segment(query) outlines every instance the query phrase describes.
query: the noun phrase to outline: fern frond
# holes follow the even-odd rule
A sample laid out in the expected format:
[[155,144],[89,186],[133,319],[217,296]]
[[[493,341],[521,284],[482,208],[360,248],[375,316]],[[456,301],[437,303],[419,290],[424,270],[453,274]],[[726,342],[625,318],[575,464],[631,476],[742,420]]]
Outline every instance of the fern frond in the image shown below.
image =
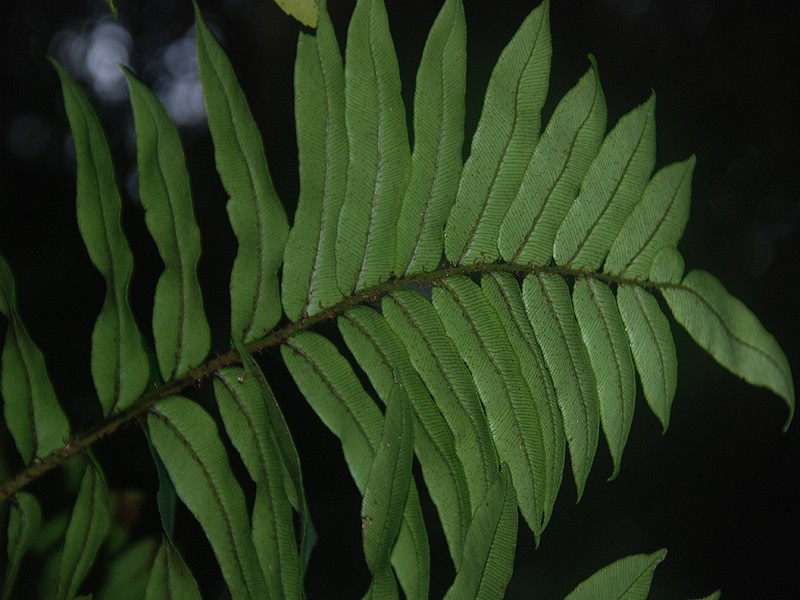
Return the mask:
[[388,399],[381,439],[375,454],[364,489],[361,511],[363,544],[365,557],[372,579],[366,598],[398,597],[396,581],[390,566],[390,555],[401,526],[404,508],[412,478],[411,470],[414,444],[414,424],[407,392],[399,385],[392,388],[392,397]]
[[272,183],[260,135],[228,58],[204,21],[195,3],[197,52],[208,122],[214,144],[217,168],[229,197],[227,209],[231,225],[237,238],[238,250],[232,269],[230,285],[231,303],[231,336],[246,342],[260,338],[272,329],[280,319],[281,311],[277,272],[281,265],[289,227],[285,212]]
[[151,441],[163,462],[179,496],[200,523],[216,556],[226,583],[234,596],[245,598],[264,598],[267,591],[251,532],[250,520],[241,487],[234,477],[214,421],[200,406],[185,397],[173,396],[162,401],[147,417],[147,425]]
[[445,231],[445,254],[451,264],[494,261],[499,255],[496,240],[499,227],[512,198],[517,191],[539,135],[541,112],[548,90],[551,49],[549,26],[549,4],[546,0],[528,16],[500,57],[490,79],[480,120],[472,142],[470,156],[464,166],[454,207],[449,216]]
[[33,494],[21,492],[14,497],[11,505],[8,518],[8,563],[6,567],[2,596],[3,600],[10,598],[17,578],[23,557],[28,550],[34,536],[38,532],[42,519],[41,507]]
[[0,311],[7,317],[9,325],[2,353],[2,377],[0,385],[4,402],[4,417],[6,425],[13,438],[18,451],[26,464],[62,446],[70,434],[70,427],[66,416],[58,402],[45,365],[43,354],[30,337],[18,313],[14,278],[4,258],[0,255]]
[[337,277],[340,291],[345,295],[367,288],[386,280],[395,266],[395,233],[400,202],[407,183],[410,158],[404,106],[400,94],[399,67],[389,31],[386,10],[381,0],[358,0],[348,28],[345,70],[345,111],[349,151],[346,195],[339,217],[336,246]]
[[417,74],[414,101],[414,146],[412,155],[410,176],[401,207],[397,226],[397,259],[394,273],[400,274],[434,270],[441,263],[444,225],[454,201],[461,172],[466,75],[466,29],[464,13],[460,0],[446,0],[428,35]]
[[484,497],[493,481],[498,467],[496,454],[487,423],[473,379],[450,338],[446,334],[443,323],[429,301],[413,290],[399,290],[385,297],[381,305],[383,316],[399,338],[403,341],[411,362],[445,420],[452,435],[456,455],[463,468],[469,495],[469,505],[473,510]]
[[98,119],[85,94],[69,75],[56,62],[52,61],[61,81],[67,115],[69,119],[78,158],[77,193],[77,215],[78,225],[90,258],[105,280],[107,289],[104,303],[93,330],[91,362],[92,374],[104,415],[130,407],[142,393],[149,379],[149,367],[141,336],[130,307],[128,290],[133,268],[133,257],[121,228],[121,197],[115,181],[114,169],[106,139]]
[[600,597],[617,600],[644,600],[648,597],[655,568],[666,558],[667,551],[663,549],[648,555],[641,554],[624,557],[601,569],[579,585],[564,600],[588,600]]
[[[383,419],[380,411],[358,381],[349,363],[326,338],[310,332],[304,332],[292,338],[281,346],[281,353],[286,364],[309,403],[324,423],[341,441],[345,460],[356,485],[362,494],[380,441]],[[429,546],[415,485],[409,485],[401,527],[390,558],[404,593],[411,598],[426,598],[430,577]]]
[[183,375],[203,361],[210,349],[210,331],[205,317],[202,298],[197,276],[197,267],[200,255],[200,236],[193,213],[189,182],[182,148],[177,131],[154,94],[126,70],[136,128],[138,154],[139,196],[144,207],[147,226],[159,249],[166,268],[156,287],[153,311],[153,332],[156,353],[162,378],[166,381]]
[[277,432],[273,432],[267,410],[267,402],[274,402],[271,389],[242,369],[236,367],[221,370],[215,375],[214,389],[221,416],[228,436],[240,455],[256,488],[252,520],[253,540],[270,597],[298,598],[302,597],[300,558],[293,530],[292,509],[284,481],[286,469],[282,461],[276,438]]
[[469,600],[475,598],[492,598],[501,597],[512,575],[517,533],[517,519],[513,485],[511,485],[507,466],[503,464],[485,498],[478,504],[466,538],[462,567],[458,572],[452,585],[445,596],[446,600]]
[[[107,295],[92,337],[92,372],[105,418],[73,438],[38,351],[18,318],[12,273],[0,257],[0,309],[10,320],[2,358],[5,420],[27,468],[0,489],[2,498],[15,497],[8,529],[13,536],[4,597],[13,594],[12,583],[40,516],[39,502],[20,488],[135,418],[141,419],[159,477],[160,547],[153,536],[127,547],[108,564],[105,593],[118,588],[117,569],[152,569],[145,595],[199,597],[199,589],[176,544],[176,503],[179,498],[200,524],[233,598],[302,597],[312,527],[299,454],[279,402],[257,360],[279,359],[261,351],[275,348],[310,407],[341,444],[344,461],[360,494],[364,560],[372,578],[366,596],[427,598],[431,579],[430,550],[420,497],[431,498],[456,572],[447,598],[501,598],[513,570],[518,508],[538,543],[553,513],[568,450],[579,500],[595,460],[602,427],[617,476],[633,419],[637,371],[646,402],[666,430],[677,385],[676,347],[659,296],[695,340],[731,372],[782,397],[793,417],[795,396],[790,365],[772,334],[710,274],[695,269],[686,275],[678,244],[688,217],[694,157],[652,173],[655,165],[655,96],[626,114],[606,134],[606,105],[595,62],[558,104],[542,132],[541,113],[547,95],[551,54],[548,2],[533,10],[502,53],[491,75],[481,116],[464,168],[465,23],[460,0],[446,0],[429,33],[417,75],[411,152],[397,61],[382,0],[358,0],[349,26],[344,65],[326,5],[321,2],[317,32],[300,32],[294,76],[301,193],[291,230],[273,185],[260,136],[230,62],[196,7],[198,61],[219,176],[229,196],[227,213],[239,246],[230,277],[231,344],[209,359],[210,334],[196,272],[201,248],[178,134],[152,93],[127,71],[136,125],[140,187],[145,220],[165,265],[153,304],[153,338],[162,381],[145,391],[150,374],[143,340],[127,302],[133,259],[120,226],[120,199],[104,134],[84,93],[57,64],[78,155],[78,222],[90,257],[107,281]],[[99,462],[86,467],[69,524],[45,523],[65,543],[62,554],[51,550],[43,570],[44,591],[66,599],[76,596],[109,530],[109,495]],[[576,588],[570,597],[644,598],[663,552],[622,558]],[[213,417],[190,390],[211,380],[219,415]],[[232,470],[227,446],[239,455],[247,483]]]
[[300,191],[294,222],[285,247],[282,284],[283,309],[291,320],[320,312],[325,307],[335,304],[341,297],[336,278],[335,246],[339,215],[347,182],[348,146],[345,119],[344,77],[342,61],[333,27],[323,2],[315,36],[301,31],[298,41],[294,75]]
[[70,600],[77,595],[78,587],[87,575],[104,540],[111,524],[111,512],[110,499],[104,476],[91,459],[87,464],[82,478],[77,498],[65,536],[57,584],[52,597],[58,600]]
[[519,187],[502,222],[498,237],[498,247],[504,260],[520,264],[549,264],[553,253],[553,244],[558,228],[573,202],[586,172],[600,147],[606,127],[606,103],[593,59],[591,68],[558,104],[537,145],[528,164]]
[[767,332],[755,316],[737,299],[730,295],[714,276],[704,271],[694,270],[688,273],[678,285],[664,287],[662,292],[675,318],[689,333],[696,342],[713,356],[719,363],[751,384],[767,387],[785,400],[790,410],[784,427],[788,427],[794,412],[795,395],[790,367],[785,355],[772,335]]

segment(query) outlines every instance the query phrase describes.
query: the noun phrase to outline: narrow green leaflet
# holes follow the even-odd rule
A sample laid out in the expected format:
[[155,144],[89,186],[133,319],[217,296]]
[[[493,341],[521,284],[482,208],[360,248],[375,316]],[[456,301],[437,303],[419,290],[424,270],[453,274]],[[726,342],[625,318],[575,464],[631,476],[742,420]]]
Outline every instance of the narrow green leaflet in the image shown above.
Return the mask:
[[420,463],[424,480],[439,515],[451,555],[457,566],[462,552],[463,540],[472,512],[463,467],[456,454],[453,436],[446,422],[413,368],[404,346],[385,321],[373,309],[361,306],[353,308],[338,319],[338,325],[346,344],[381,398],[387,405],[396,387],[401,386],[409,396],[415,419],[415,451]]
[[451,587],[445,596],[446,600],[501,600],[504,596],[506,587],[511,578],[513,570],[517,533],[517,521],[516,504],[507,465],[503,464],[493,484],[483,501],[478,505],[467,535],[462,565]]
[[156,468],[159,484],[156,499],[163,532],[166,537],[171,540],[174,534],[175,524],[175,517],[177,502],[177,494],[175,488],[163,463],[157,451],[153,445],[146,423],[142,423],[151,457]]
[[137,158],[139,182],[139,197],[144,207],[147,226],[157,245],[165,267],[156,287],[153,311],[153,330],[156,354],[162,378],[166,381],[183,375],[203,361],[209,351],[210,341],[209,327],[205,317],[201,292],[197,276],[197,267],[200,256],[200,235],[193,212],[190,188],[183,151],[177,131],[156,96],[132,74],[126,70],[131,96],[137,139]]
[[262,336],[277,323],[281,315],[277,272],[281,264],[289,228],[286,216],[271,180],[260,134],[228,58],[204,21],[195,3],[197,53],[208,121],[214,145],[217,169],[230,198],[227,205],[228,216],[238,242],[238,250],[231,274],[231,334],[245,343]]
[[718,600],[722,597],[721,590],[718,590],[702,598],[696,599],[699,600]]
[[[318,4],[317,0],[275,0],[284,12],[292,16],[303,24],[312,28],[317,26],[318,14]],[[325,0],[320,0],[321,4]]]
[[600,147],[606,128],[606,104],[594,59],[590,69],[562,99],[556,108],[530,159],[518,191],[512,201],[499,230],[498,243],[500,254],[507,262],[545,264],[550,262],[556,232],[578,193],[581,181]]
[[29,335],[18,313],[14,278],[4,258],[0,255],[0,311],[8,318],[8,327],[2,353],[2,376],[0,380],[0,390],[3,398],[4,420],[24,463],[28,463],[35,458],[44,456],[52,450],[62,446],[70,435],[69,423],[57,399],[45,365],[44,357]]
[[562,416],[558,404],[552,379],[526,314],[519,285],[510,273],[494,273],[483,277],[482,288],[487,298],[499,315],[519,362],[520,369],[529,389],[529,393],[537,414],[539,425],[534,434],[541,437],[544,455],[540,481],[534,480],[537,504],[541,512],[540,531],[543,531],[550,518],[557,494],[561,485],[565,456],[565,442]]
[[625,222],[610,249],[604,265],[604,271],[632,278],[647,278],[655,254],[663,248],[676,246],[681,237],[689,215],[692,175],[696,160],[692,157],[685,161],[668,165],[657,172],[649,182],[640,201]]
[[573,304],[582,339],[588,351],[589,360],[595,376],[599,401],[600,419],[614,464],[612,480],[620,471],[622,455],[633,419],[636,389],[635,373],[628,341],[613,293],[606,283],[593,278],[580,278],[575,283],[573,291]]
[[399,290],[382,300],[381,308],[384,318],[404,344],[412,364],[432,396],[452,432],[456,453],[463,466],[470,499],[469,507],[474,507],[482,500],[492,482],[498,467],[497,457],[480,400],[471,376],[453,343],[447,336],[440,318],[429,301],[416,292],[409,290]]
[[381,598],[398,597],[397,585],[390,566],[390,554],[400,529],[405,504],[412,478],[411,468],[413,458],[414,436],[413,417],[408,396],[404,388],[395,385],[388,400],[381,439],[375,454],[364,489],[361,512],[363,545],[366,561],[373,578],[366,598]]
[[76,596],[79,586],[88,573],[109,530],[110,524],[110,498],[103,475],[94,461],[90,460],[87,464],[66,533],[59,571],[57,587],[54,597],[58,600],[71,600]]
[[549,2],[545,1],[531,12],[500,56],[490,78],[480,119],[472,141],[470,156],[464,166],[455,204],[445,226],[445,253],[451,264],[494,261],[498,256],[497,239],[500,225],[512,200],[516,194],[539,136],[541,125],[541,110],[547,94],[552,49],[549,26]]
[[645,397],[651,409],[661,422],[665,432],[668,426],[671,408],[677,384],[677,361],[674,343],[667,319],[661,310],[655,297],[640,287],[634,286],[620,285],[617,292],[617,303],[629,340],[630,346]]
[[787,428],[793,416],[795,404],[795,395],[791,370],[788,360],[775,339],[743,303],[731,295],[713,275],[699,270],[693,270],[686,275],[680,285],[665,287],[662,292],[675,318],[687,331],[697,343],[707,351],[723,366],[749,383],[768,388],[784,399],[789,409],[789,414],[786,423]]
[[372,286],[387,278],[395,266],[396,229],[401,200],[407,184],[410,158],[404,106],[402,101],[398,65],[389,29],[386,11],[382,0],[358,0],[348,28],[345,70],[346,123],[350,154],[347,175],[346,197],[339,216],[336,250],[338,284],[342,293],[346,294]]
[[348,145],[345,124],[344,75],[341,55],[333,28],[324,1],[321,5],[316,34],[301,32],[298,41],[294,75],[295,89],[295,110],[299,163],[300,191],[294,223],[285,248],[282,284],[282,300],[287,316],[294,321],[305,314],[312,315],[341,299],[336,277],[335,249],[338,220],[347,181]]
[[253,377],[259,384],[263,400],[265,404],[270,426],[274,436],[284,473],[283,478],[285,492],[292,507],[299,515],[302,526],[301,541],[301,557],[303,561],[303,568],[307,566],[315,536],[315,532],[305,494],[300,459],[287,423],[275,396],[258,364],[242,343],[234,341],[234,346],[240,355],[245,373],[243,377]]
[[285,490],[284,479],[285,468],[273,428],[267,412],[267,396],[273,396],[263,377],[252,376],[241,367],[229,367],[215,373],[214,389],[217,402],[228,436],[239,453],[251,478],[257,485],[253,522],[253,539],[270,597],[297,598],[302,597],[302,583],[299,552],[295,541],[292,508]]
[[599,402],[594,377],[585,346],[583,345],[565,280],[558,275],[532,274],[526,277],[523,283],[522,293],[524,305],[554,384],[564,424],[564,430],[569,448],[573,474],[576,483],[578,499],[580,499],[595,455],[599,434]]
[[27,492],[19,492],[11,500],[8,522],[7,539],[7,553],[8,561],[5,572],[5,580],[2,591],[2,599],[6,600],[11,597],[14,586],[23,557],[28,549],[33,537],[37,532],[41,523],[41,509],[38,502],[34,496]]
[[289,339],[280,349],[287,366],[304,397],[330,431],[340,439],[344,455],[351,474],[358,488],[363,490],[382,428],[382,417],[381,412],[360,384],[350,365],[329,340],[313,332],[303,332]]
[[[356,485],[363,494],[371,466],[380,441],[383,419],[381,412],[360,384],[350,365],[329,340],[312,332],[303,332],[291,338],[281,346],[282,357],[303,395],[331,432],[340,439],[345,460]],[[403,522],[392,553],[392,565],[407,598],[426,598],[430,579],[429,547],[415,485],[410,485],[404,511]]]
[[624,557],[603,568],[581,583],[564,600],[645,600],[649,593],[652,579],[655,569],[666,557],[667,551],[663,549],[649,555],[641,554]]
[[441,260],[443,245],[443,227],[455,199],[461,170],[464,123],[466,75],[466,28],[462,3],[458,0],[446,0],[432,27],[425,45],[416,80],[414,106],[414,143],[409,184],[401,207],[399,223],[404,225],[397,230],[397,256],[395,273],[399,274],[434,270]]
[[649,100],[622,117],[603,142],[581,185],[581,190],[556,233],[553,249],[553,256],[558,264],[594,270],[600,266],[630,212],[640,200],[655,164],[655,96],[651,95]]
[[522,514],[536,535],[541,533],[541,502],[537,494],[544,478],[544,451],[539,429],[539,419],[518,362],[500,319],[479,287],[467,278],[451,276],[433,290],[433,305],[445,325],[447,333],[471,372],[485,409],[488,422],[500,460],[508,463]]
[[91,368],[94,382],[104,414],[129,407],[144,390],[149,378],[148,361],[139,331],[129,305],[128,292],[133,266],[133,258],[121,227],[121,198],[117,187],[109,148],[99,121],[85,94],[69,75],[55,61],[51,61],[61,80],[64,101],[77,154],[77,218],[79,228],[91,260],[106,281],[106,297],[92,334]]
[[199,588],[193,576],[179,554],[165,536],[159,548],[152,566],[145,597],[146,600],[162,600],[166,598],[172,598],[190,600],[201,600]]
[[104,580],[93,596],[98,600],[140,600],[145,596],[150,575],[159,544],[157,538],[151,536],[137,541],[130,545],[119,553],[107,566]]
[[210,543],[232,596],[236,598],[264,598],[267,592],[250,531],[250,521],[242,489],[234,477],[214,421],[199,405],[184,397],[172,396],[163,400],[147,414],[147,422],[152,442],[162,460],[179,496],[201,525]]

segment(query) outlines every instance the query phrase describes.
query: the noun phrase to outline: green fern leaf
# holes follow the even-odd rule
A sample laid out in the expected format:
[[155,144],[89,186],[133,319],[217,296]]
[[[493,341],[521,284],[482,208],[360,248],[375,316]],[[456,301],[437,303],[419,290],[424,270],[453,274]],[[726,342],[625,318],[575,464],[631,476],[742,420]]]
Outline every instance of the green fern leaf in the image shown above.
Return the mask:
[[165,598],[178,598],[188,600],[201,600],[201,595],[196,581],[181,557],[166,537],[163,537],[154,561],[147,586],[145,600],[161,600]]
[[22,560],[41,524],[42,513],[39,503],[32,494],[25,492],[20,492],[13,497],[9,513],[7,535],[7,553],[8,561],[5,571],[5,577],[2,594],[2,599],[6,600],[11,597]]
[[256,376],[252,376],[241,368],[227,368],[215,373],[214,387],[218,405],[228,435],[239,453],[252,480],[257,486],[253,522],[253,537],[270,597],[298,598],[302,597],[300,559],[294,539],[291,504],[285,491],[284,476],[285,467],[276,439],[277,432],[273,432],[266,404],[275,402],[271,389]]
[[444,323],[447,332],[472,374],[483,404],[500,460],[508,463],[522,514],[537,536],[541,533],[543,493],[540,484],[545,479],[543,442],[539,430],[540,422],[534,405],[530,401],[528,388],[523,378],[517,359],[499,318],[480,288],[466,278],[452,277],[433,290],[433,305]]
[[294,224],[285,247],[282,286],[282,300],[287,316],[293,320],[319,312],[322,308],[336,303],[341,297],[336,278],[335,245],[339,214],[344,197],[347,180],[348,146],[345,124],[344,76],[341,56],[335,34],[324,3],[322,3],[316,35],[300,32],[295,65],[295,107],[300,179],[300,192]]
[[306,26],[313,27],[317,27],[318,9],[318,5],[317,0],[275,0],[282,10],[295,18]]
[[594,270],[600,266],[624,222],[642,195],[655,163],[655,99],[654,94],[648,101],[621,118],[617,124],[607,136],[581,184],[581,190],[561,224],[555,238],[553,249],[553,256],[558,264]]
[[262,389],[261,395],[265,404],[270,427],[274,434],[284,474],[283,479],[285,491],[292,508],[298,513],[302,527],[300,546],[304,569],[308,562],[315,533],[305,494],[300,459],[287,423],[275,397],[260,367],[253,357],[242,344],[234,341],[234,345],[240,355],[245,373],[239,376],[254,378]]
[[599,403],[596,386],[585,346],[581,342],[581,338],[566,283],[562,278],[556,275],[539,274],[526,277],[523,283],[522,295],[526,311],[552,378],[563,420],[564,432],[570,451],[573,475],[576,483],[578,500],[581,496],[594,458],[599,435]]
[[723,366],[749,383],[768,388],[784,399],[789,409],[786,428],[793,417],[795,401],[794,385],[788,360],[773,336],[767,332],[758,320],[743,303],[729,294],[716,278],[704,271],[692,270],[685,276],[679,285],[664,287],[663,294],[675,318],[689,333],[696,342],[708,352]]
[[544,529],[549,521],[562,478],[565,456],[565,442],[562,418],[558,405],[553,382],[525,311],[519,284],[510,274],[499,272],[485,276],[482,281],[482,288],[501,320],[517,357],[522,375],[529,389],[530,398],[536,411],[540,426],[533,434],[541,436],[544,455],[543,465],[545,477],[540,481],[535,481],[533,485],[541,491],[536,495],[542,515],[540,529]]
[[551,47],[549,24],[549,4],[546,0],[528,16],[501,55],[492,73],[478,126],[472,141],[471,153],[464,166],[456,200],[447,222],[445,232],[445,252],[450,263],[459,264],[480,261],[491,262],[499,256],[496,239],[503,217],[521,182],[524,172],[539,136],[541,112],[548,90]]
[[617,291],[617,303],[629,340],[631,350],[639,375],[643,391],[648,404],[661,423],[664,430],[668,427],[671,408],[677,384],[677,361],[674,343],[668,323],[655,298],[642,288],[622,284]]
[[513,569],[517,532],[516,504],[507,466],[503,463],[494,483],[483,500],[478,506],[467,535],[462,567],[457,574],[453,584],[445,596],[446,600],[502,599]]
[[461,170],[461,153],[464,135],[464,102],[466,79],[466,28],[463,10],[460,0],[446,0],[429,33],[417,74],[414,105],[414,148],[412,156],[410,177],[401,208],[398,222],[404,225],[397,230],[397,255],[395,274],[434,270],[441,261],[443,245],[443,227],[455,199]]
[[126,69],[136,129],[140,199],[144,207],[147,225],[159,249],[165,268],[156,288],[153,311],[153,331],[156,353],[162,378],[166,381],[183,375],[202,362],[208,353],[210,344],[210,331],[204,315],[203,302],[197,276],[197,266],[200,255],[200,236],[193,213],[190,188],[183,152],[177,132],[157,97]]
[[[652,173],[655,163],[655,96],[620,119],[606,136],[606,102],[595,62],[558,104],[541,136],[541,113],[547,94],[551,53],[547,0],[532,11],[501,55],[492,73],[470,155],[462,167],[465,77],[465,19],[460,0],[445,0],[425,43],[414,100],[414,151],[411,155],[398,68],[383,0],[358,0],[348,29],[345,66],[324,1],[316,33],[300,32],[295,67],[295,101],[300,168],[300,198],[291,230],[271,180],[260,135],[229,61],[195,6],[198,59],[218,171],[229,198],[226,210],[239,247],[230,278],[232,347],[209,359],[209,328],[196,275],[200,244],[179,137],[154,95],[127,71],[135,117],[141,192],[146,221],[165,265],[154,299],[153,330],[161,382],[145,393],[149,372],[142,339],[127,303],[133,261],[119,223],[121,202],[102,128],[82,91],[57,64],[78,156],[78,221],[89,255],[107,281],[107,295],[93,334],[92,371],[105,418],[74,438],[47,376],[43,358],[18,318],[12,274],[0,257],[0,309],[10,320],[1,362],[7,426],[28,467],[0,489],[3,498],[17,497],[10,525],[7,597],[39,516],[37,500],[19,492],[24,485],[133,419],[141,418],[160,481],[157,501],[164,535],[156,558],[153,538],[127,545],[127,531],[113,529],[98,596],[199,597],[198,586],[174,545],[178,496],[199,521],[233,598],[300,597],[313,532],[298,454],[279,405],[253,353],[280,346],[283,361],[312,409],[340,442],[345,461],[362,499],[363,549],[372,580],[367,597],[427,599],[430,581],[430,550],[417,485],[424,485],[438,516],[456,574],[447,598],[502,598],[513,569],[518,507],[538,543],[553,513],[568,450],[579,500],[583,494],[602,428],[617,476],[632,423],[637,371],[646,400],[666,430],[677,383],[675,345],[658,294],[697,342],[732,372],[783,397],[793,418],[795,395],[788,358],[755,317],[709,273],[686,270],[677,246],[687,220],[694,157]],[[109,498],[99,467],[91,462],[82,477],[72,518],[55,516],[30,546],[41,562],[40,596],[74,598],[109,530]],[[664,551],[619,560],[577,587],[570,597],[644,598]],[[181,394],[212,379],[219,418]],[[221,422],[253,485],[233,473],[217,421]],[[151,569],[150,581],[127,584],[124,576]],[[415,455],[422,477],[411,473]]]
[[94,461],[90,460],[86,466],[76,501],[66,533],[59,571],[57,587],[53,598],[60,600],[71,600],[76,596],[79,586],[88,573],[107,534],[110,526],[110,499],[103,475]]
[[289,230],[287,219],[270,177],[261,137],[229,60],[209,29],[195,3],[197,53],[209,126],[214,143],[217,168],[224,186],[230,197],[227,207],[228,215],[239,245],[231,276],[231,335],[246,343],[263,336],[279,321],[281,312],[277,275]]
[[400,94],[399,68],[388,27],[386,11],[382,0],[358,0],[348,28],[345,71],[346,122],[350,156],[348,166],[346,196],[339,218],[336,257],[339,288],[344,295],[376,284],[385,279],[395,266],[395,229],[399,212],[399,201],[407,183],[410,159],[404,106]]
[[506,261],[521,264],[547,264],[551,260],[554,241],[558,228],[577,195],[583,177],[596,155],[602,141],[606,125],[606,106],[594,59],[589,70],[558,104],[530,159],[518,191],[513,199],[503,220],[498,235],[498,247],[501,255]]
[[573,290],[573,306],[584,344],[596,379],[600,419],[614,464],[612,479],[620,472],[622,455],[632,423],[636,390],[635,373],[627,336],[611,289],[604,283],[592,278],[581,278],[576,281]]
[[381,307],[384,318],[405,345],[411,362],[430,393],[446,421],[452,434],[457,456],[462,465],[469,493],[469,506],[474,507],[483,499],[491,484],[498,467],[496,454],[476,388],[468,369],[460,357],[452,341],[448,338],[441,320],[429,302],[419,294],[410,290],[400,290],[383,299]]
[[653,575],[655,568],[664,560],[667,550],[660,550],[652,554],[648,555],[641,554],[624,557],[603,568],[580,584],[567,596],[565,600],[595,600],[601,598],[605,600],[645,600],[648,596]]
[[[305,398],[331,432],[340,439],[345,460],[356,485],[362,494],[380,441],[383,418],[378,408],[359,383],[350,365],[326,338],[310,332],[304,332],[289,339],[281,348],[283,359]],[[391,562],[405,595],[410,598],[426,598],[430,579],[429,549],[427,537],[415,485],[409,485],[402,522],[391,557]]]
[[69,422],[57,400],[47,371],[42,353],[30,337],[18,313],[14,278],[4,258],[0,255],[0,310],[8,319],[8,327],[2,353],[2,375],[0,387],[4,401],[4,421],[24,462],[28,463],[64,445],[70,434]]
[[381,440],[374,457],[364,490],[361,511],[363,544],[366,561],[372,576],[372,582],[365,598],[398,598],[396,582],[390,567],[390,554],[401,525],[404,507],[412,478],[411,470],[413,454],[414,423],[408,396],[403,386],[394,386],[387,404]]
[[104,277],[107,288],[105,300],[93,330],[91,362],[93,379],[104,414],[123,409],[131,405],[143,391],[149,379],[148,361],[139,331],[129,305],[128,290],[133,267],[133,258],[121,228],[121,198],[115,181],[114,170],[107,142],[98,119],[83,91],[55,61],[51,61],[59,76],[78,158],[77,195],[77,211],[79,228],[92,262]]
[[452,432],[413,368],[404,346],[385,321],[372,308],[356,307],[338,319],[339,328],[348,347],[368,377],[379,396],[387,406],[394,389],[401,386],[409,396],[415,419],[414,437],[416,454],[421,466],[424,480],[433,501],[437,508],[451,554],[457,566],[462,550],[463,536],[466,532],[471,511],[466,481],[462,466],[456,454]]
[[663,248],[676,246],[682,234],[689,215],[689,205],[691,189],[691,179],[695,161],[693,157],[685,161],[666,166],[653,176],[647,186],[641,199],[625,222],[613,244],[605,261],[604,271],[634,278],[647,278],[654,256]]
[[266,589],[254,544],[250,536],[250,524],[241,487],[234,477],[215,424],[209,415],[197,404],[181,396],[173,396],[164,400],[147,415],[147,424],[152,442],[162,460],[180,498],[195,516],[203,529],[213,549],[225,580],[233,596],[244,598],[265,598]]

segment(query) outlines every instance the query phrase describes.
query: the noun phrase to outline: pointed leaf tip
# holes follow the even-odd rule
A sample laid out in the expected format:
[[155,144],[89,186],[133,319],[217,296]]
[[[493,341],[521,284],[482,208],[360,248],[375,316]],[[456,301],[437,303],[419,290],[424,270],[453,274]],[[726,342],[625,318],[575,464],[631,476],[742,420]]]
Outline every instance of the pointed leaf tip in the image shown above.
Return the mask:
[[318,4],[315,0],[275,0],[279,7],[287,14],[295,18],[302,24],[313,28],[317,26],[318,13],[319,9]]
[[772,334],[767,331],[755,315],[739,300],[730,294],[714,276],[702,270],[693,270],[688,273],[680,284],[664,288],[663,294],[674,316],[698,344],[711,354],[720,364],[749,383],[769,389],[786,401],[789,413],[783,429],[788,428],[795,411],[795,392],[791,368],[785,354]]
[[567,596],[565,600],[595,600],[599,598],[610,600],[646,600],[649,594],[651,583],[655,569],[663,561],[667,554],[667,550],[662,549],[648,555],[641,554],[624,557],[601,569],[580,584]]
[[214,145],[217,170],[229,197],[226,210],[239,246],[232,270],[230,284],[232,333],[247,343],[264,335],[279,321],[281,312],[277,272],[282,263],[285,243],[289,233],[288,219],[272,182],[260,133],[229,59],[205,22],[199,9],[195,3],[197,55],[209,127]]

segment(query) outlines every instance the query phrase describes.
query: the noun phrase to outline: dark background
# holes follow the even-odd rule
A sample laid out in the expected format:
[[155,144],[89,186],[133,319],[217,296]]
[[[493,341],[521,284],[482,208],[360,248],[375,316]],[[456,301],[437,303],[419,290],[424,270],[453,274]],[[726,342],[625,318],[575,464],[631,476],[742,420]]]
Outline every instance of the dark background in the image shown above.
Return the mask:
[[[797,73],[799,10],[794,2],[623,0],[553,0],[551,8],[553,47],[552,81],[544,118],[588,66],[587,53],[596,55],[609,107],[609,124],[657,91],[658,166],[697,154],[691,219],[680,246],[688,267],[710,270],[760,317],[784,348],[797,376],[800,340],[795,296],[799,250],[800,195],[796,176],[800,162],[800,96],[791,83]],[[88,364],[91,326],[102,302],[103,287],[82,246],[74,218],[74,159],[55,73],[44,58],[50,52],[89,89],[109,135],[126,201],[124,219],[137,260],[131,298],[144,332],[148,330],[150,304],[160,265],[136,199],[132,123],[124,89],[115,84],[116,62],[126,62],[161,95],[181,125],[205,250],[200,273],[217,351],[227,341],[227,276],[234,249],[224,210],[225,196],[214,171],[213,150],[201,115],[191,37],[190,2],[118,2],[121,18],[116,25],[101,1],[45,2],[3,2],[0,26],[0,250],[15,271],[22,315],[46,355],[54,384],[77,430],[97,418]],[[744,384],[721,369],[674,324],[680,370],[670,429],[665,436],[640,397],[621,475],[609,484],[610,458],[602,446],[580,505],[569,473],[539,549],[521,527],[515,572],[508,598],[558,598],[599,567],[623,555],[668,547],[669,556],[656,572],[652,598],[699,597],[721,586],[725,598],[788,598],[797,596],[800,435],[796,424],[781,434],[787,408],[773,394]],[[269,0],[218,0],[199,3],[232,57],[260,128],[277,189],[292,215],[297,189],[291,77],[298,26]],[[359,597],[369,577],[360,555],[359,502],[335,442],[305,405],[274,355],[262,361],[291,421],[303,459],[309,500],[319,535],[307,579],[310,598]],[[465,0],[468,34],[467,141],[477,123],[484,89],[497,56],[535,2],[492,2]],[[441,3],[429,0],[386,0],[408,106],[425,37]],[[154,489],[156,484],[141,434],[132,426],[97,448],[113,489]],[[191,567],[207,591],[218,589],[218,573],[194,540],[198,534],[189,517],[182,513],[180,535]],[[451,574],[441,540],[433,540],[433,598],[442,595]],[[132,528],[136,536],[157,532],[156,509],[147,501]],[[47,511],[55,506],[62,480],[54,474],[38,487]],[[354,0],[330,0],[335,24],[343,35]],[[4,474],[19,468],[5,431]]]

